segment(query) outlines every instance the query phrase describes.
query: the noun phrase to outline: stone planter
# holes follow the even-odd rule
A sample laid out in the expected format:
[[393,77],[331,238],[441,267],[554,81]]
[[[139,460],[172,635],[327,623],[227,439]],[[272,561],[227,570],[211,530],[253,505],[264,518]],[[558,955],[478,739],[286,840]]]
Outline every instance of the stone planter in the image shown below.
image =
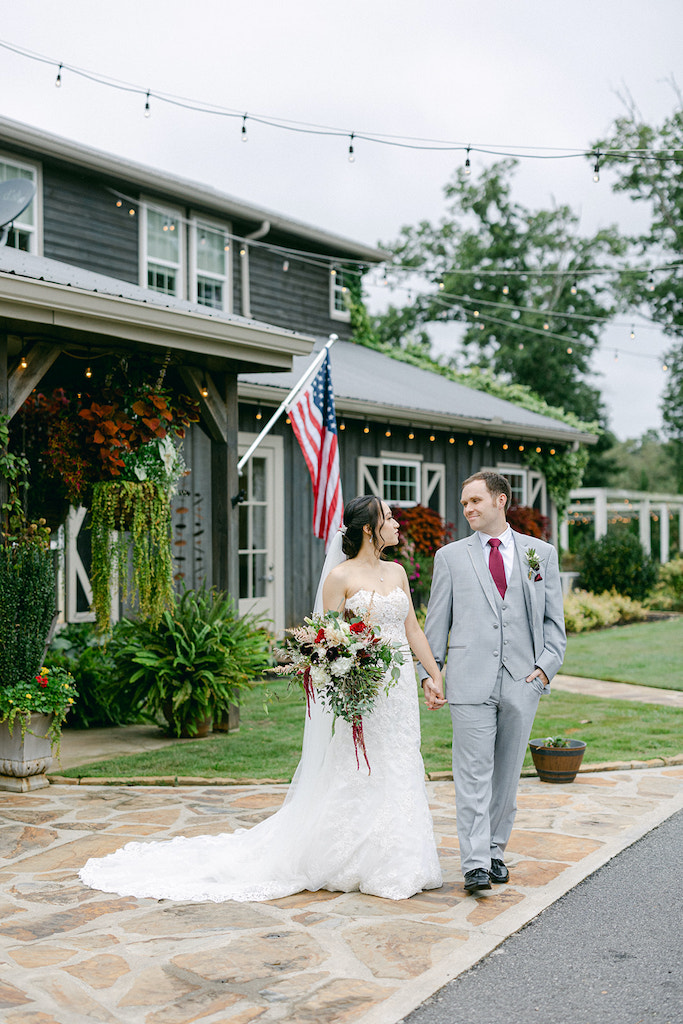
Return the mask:
[[549,783],[569,783],[574,780],[581,764],[586,748],[586,742],[578,740],[569,740],[569,747],[549,747],[543,746],[543,739],[531,739],[529,744],[535,768],[541,781]]
[[29,728],[22,737],[21,721],[16,720],[11,735],[7,722],[0,724],[0,791],[25,792],[47,787],[50,783],[45,774],[53,762],[51,738],[47,734],[53,715],[32,714]]

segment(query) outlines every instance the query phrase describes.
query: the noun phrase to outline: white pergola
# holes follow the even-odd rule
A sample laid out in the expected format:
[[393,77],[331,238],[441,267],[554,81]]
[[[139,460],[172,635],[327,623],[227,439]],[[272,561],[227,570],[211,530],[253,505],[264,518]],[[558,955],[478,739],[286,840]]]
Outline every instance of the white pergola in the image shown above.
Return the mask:
[[664,563],[669,561],[670,536],[670,524],[676,514],[679,519],[679,550],[683,553],[683,495],[660,494],[604,488],[580,488],[570,491],[570,502],[560,526],[560,547],[566,551],[569,547],[569,528],[572,523],[593,523],[594,535],[597,540],[607,533],[610,525],[635,519],[639,520],[639,538],[648,555],[652,553],[651,527],[653,521],[659,521],[660,526],[659,549],[659,562]]

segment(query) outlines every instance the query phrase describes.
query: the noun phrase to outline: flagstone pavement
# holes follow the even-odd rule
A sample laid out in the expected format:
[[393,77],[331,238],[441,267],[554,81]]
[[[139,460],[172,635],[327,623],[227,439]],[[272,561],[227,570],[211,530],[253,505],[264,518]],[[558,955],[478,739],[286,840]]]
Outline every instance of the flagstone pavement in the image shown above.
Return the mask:
[[355,893],[309,892],[267,903],[180,903],[114,896],[84,888],[76,873],[87,858],[107,853],[133,838],[164,839],[179,835],[213,834],[256,823],[280,806],[286,786],[139,787],[59,784],[30,793],[1,793],[0,854],[0,1019],[7,1024],[190,1024],[268,1024],[272,1022],[394,1024],[449,980],[476,962],[583,878],[683,806],[683,764],[585,774],[567,785],[547,785],[532,777],[520,780],[517,823],[508,849],[511,881],[478,900],[465,894],[459,868],[452,784],[430,780],[428,787],[444,874],[443,887],[397,903]]

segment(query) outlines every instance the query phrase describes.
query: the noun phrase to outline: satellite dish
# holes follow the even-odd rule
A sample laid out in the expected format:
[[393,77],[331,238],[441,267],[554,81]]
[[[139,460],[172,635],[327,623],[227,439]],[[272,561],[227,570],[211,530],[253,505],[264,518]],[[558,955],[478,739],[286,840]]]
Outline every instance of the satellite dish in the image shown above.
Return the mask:
[[36,186],[34,182],[25,178],[13,178],[0,183],[0,245],[4,245],[7,239],[10,225],[31,204],[36,192]]

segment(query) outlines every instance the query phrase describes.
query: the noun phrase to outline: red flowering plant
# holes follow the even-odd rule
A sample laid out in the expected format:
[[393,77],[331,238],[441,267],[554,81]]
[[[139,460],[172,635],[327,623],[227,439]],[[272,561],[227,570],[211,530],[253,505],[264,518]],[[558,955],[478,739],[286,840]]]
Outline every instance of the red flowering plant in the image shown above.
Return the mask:
[[506,512],[506,518],[512,529],[517,532],[549,542],[551,534],[551,526],[549,518],[541,513],[538,509],[528,506],[513,506]]
[[37,675],[27,682],[22,681],[6,687],[0,687],[0,724],[6,721],[11,735],[18,718],[21,724],[22,739],[30,727],[32,713],[53,716],[46,734],[56,746],[58,755],[62,726],[70,709],[78,696],[75,682],[70,673],[61,668],[48,668],[42,665]]
[[324,614],[304,619],[304,625],[287,630],[282,646],[290,658],[290,664],[277,666],[275,671],[284,674],[294,673],[304,692],[310,717],[310,703],[319,697],[322,703],[334,716],[343,719],[351,725],[357,765],[360,769],[359,749],[370,772],[370,767],[363,734],[363,716],[371,713],[381,692],[387,693],[398,678],[404,659],[401,649],[382,638],[378,629],[361,617],[345,618],[337,612],[329,611]]
[[432,576],[434,555],[440,547],[452,540],[453,532],[453,525],[444,521],[437,511],[422,505],[418,505],[411,507],[393,507],[392,512],[399,525],[400,536],[396,552],[397,559],[406,570],[415,607],[419,608],[428,602]]

